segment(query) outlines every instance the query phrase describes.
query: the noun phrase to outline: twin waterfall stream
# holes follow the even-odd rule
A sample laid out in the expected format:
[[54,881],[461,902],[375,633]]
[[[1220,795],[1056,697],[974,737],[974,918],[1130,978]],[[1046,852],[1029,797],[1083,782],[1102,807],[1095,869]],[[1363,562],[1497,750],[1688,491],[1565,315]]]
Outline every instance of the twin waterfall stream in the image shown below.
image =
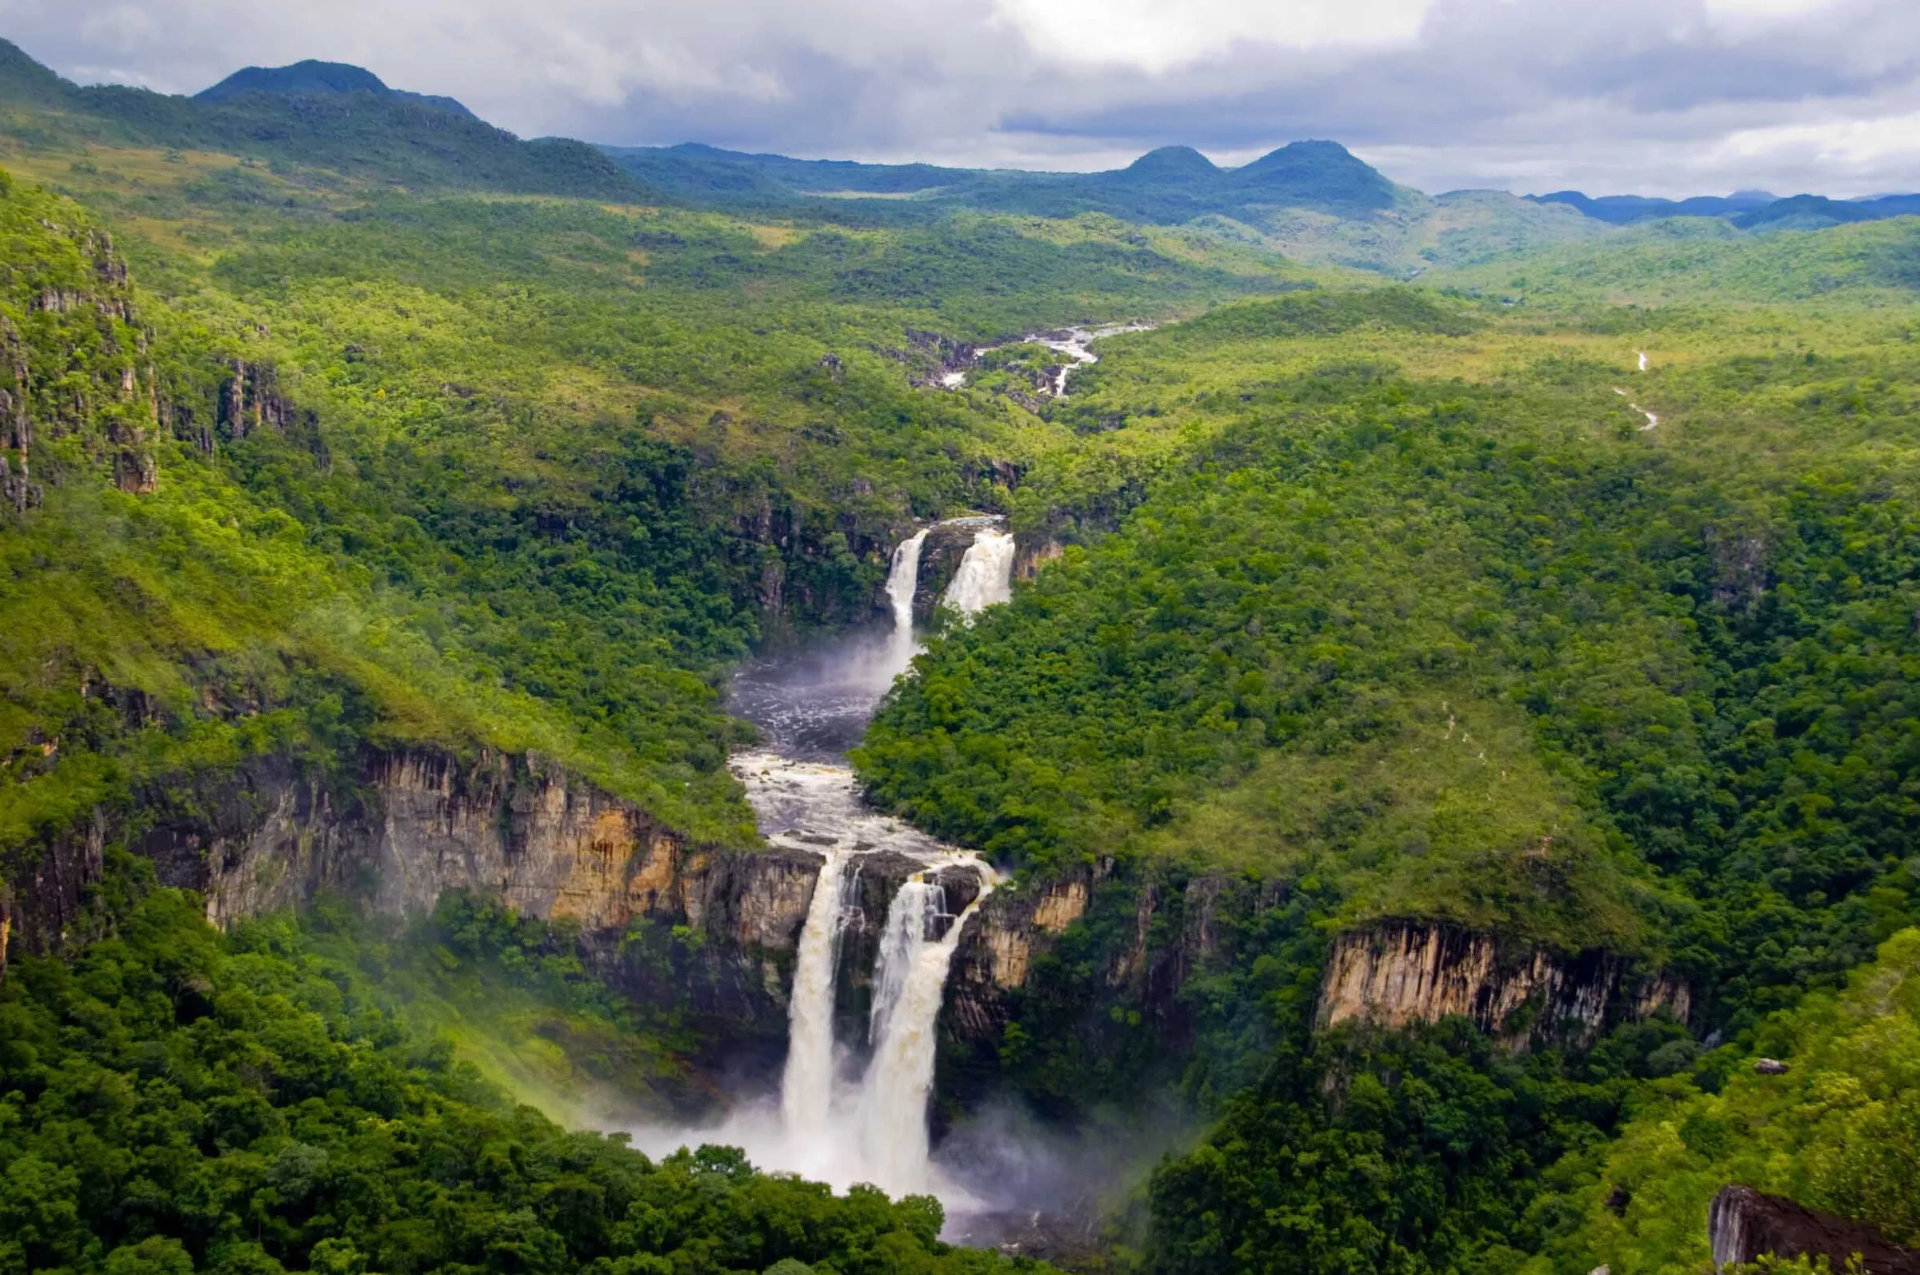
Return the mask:
[[[773,843],[823,857],[800,940],[790,996],[789,1044],[777,1109],[739,1111],[719,1128],[673,1136],[742,1146],[760,1168],[794,1172],[841,1188],[869,1182],[892,1194],[931,1193],[964,1210],[968,1193],[941,1175],[929,1156],[928,1105],[933,1083],[938,1024],[950,962],[967,919],[998,883],[992,868],[967,851],[948,847],[865,805],[843,752],[857,741],[875,705],[916,653],[913,606],[926,530],[896,547],[886,587],[893,625],[885,634],[857,634],[807,658],[743,673],[733,698],[734,709],[761,725],[772,746],[735,756],[732,769],[745,784],[762,833]],[[880,852],[904,856],[921,866],[893,895],[871,975],[872,1003],[864,1041],[835,1039],[835,1006],[843,932],[858,915],[856,894],[863,860]],[[976,531],[941,604],[968,615],[1009,598],[1015,539],[992,518],[957,520]],[[980,883],[977,898],[956,916],[940,879],[966,872]]]

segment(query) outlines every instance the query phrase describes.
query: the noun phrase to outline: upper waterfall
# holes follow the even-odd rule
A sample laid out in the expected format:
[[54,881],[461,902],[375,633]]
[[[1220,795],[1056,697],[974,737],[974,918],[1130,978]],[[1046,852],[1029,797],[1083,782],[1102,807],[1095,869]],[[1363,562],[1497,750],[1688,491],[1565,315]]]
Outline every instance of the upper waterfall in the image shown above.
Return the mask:
[[1011,579],[1016,549],[1014,534],[987,526],[980,531],[966,553],[942,600],[943,604],[967,615],[975,614],[988,606],[1004,603],[1011,599]]
[[921,552],[929,530],[924,528],[900,543],[894,550],[885,589],[891,607],[893,626],[888,663],[895,676],[907,669],[914,654],[913,609],[918,580]]

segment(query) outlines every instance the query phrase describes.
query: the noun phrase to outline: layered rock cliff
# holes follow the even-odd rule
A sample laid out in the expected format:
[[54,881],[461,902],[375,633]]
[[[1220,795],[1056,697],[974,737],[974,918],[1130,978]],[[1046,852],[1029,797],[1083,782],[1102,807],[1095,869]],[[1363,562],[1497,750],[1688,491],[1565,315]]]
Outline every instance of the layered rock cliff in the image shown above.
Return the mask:
[[323,890],[345,894],[374,912],[397,915],[430,909],[442,894],[460,889],[504,900],[527,916],[576,923],[606,978],[663,1004],[677,1004],[727,1030],[777,1041],[784,1037],[787,968],[806,915],[820,860],[795,850],[731,851],[689,845],[640,809],[537,757],[482,751],[469,758],[421,749],[366,754],[349,780],[315,774],[277,757],[255,759],[185,802],[119,814],[104,808],[43,848],[36,861],[15,876],[1,916],[13,943],[44,953],[90,937],[86,906],[90,886],[101,877],[104,846],[120,842],[153,860],[161,883],[200,891],[216,924],[302,904]]
[[1322,979],[1317,1022],[1323,1028],[1357,1021],[1398,1028],[1460,1014],[1515,1046],[1552,1038],[1587,1045],[1617,1021],[1637,1021],[1663,1011],[1684,1022],[1692,1009],[1688,986],[1670,976],[1640,972],[1622,959],[1597,951],[1566,958],[1537,948],[1503,947],[1495,937],[1433,922],[1385,922],[1340,935],[1332,946]]

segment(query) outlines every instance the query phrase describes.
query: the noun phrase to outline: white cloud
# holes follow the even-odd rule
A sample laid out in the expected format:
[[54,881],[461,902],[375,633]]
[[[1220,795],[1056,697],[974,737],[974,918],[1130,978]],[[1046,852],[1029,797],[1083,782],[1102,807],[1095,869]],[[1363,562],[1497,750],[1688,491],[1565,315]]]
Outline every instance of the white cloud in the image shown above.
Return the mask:
[[1129,66],[1157,73],[1217,54],[1239,43],[1297,49],[1330,46],[1364,47],[1408,42],[1415,37],[1431,0],[1190,0],[1176,5],[1162,0],[994,0],[995,19],[1021,33],[1039,57],[1059,62]]
[[1762,184],[1836,192],[1920,186],[1920,167],[1900,136],[1920,110],[1920,5],[1908,0],[1472,0],[742,0],[328,0],[0,0],[0,32],[68,75],[194,92],[246,64],[276,65],[311,57],[359,63],[398,87],[456,96],[487,118],[524,135],[558,133],[629,144],[695,140],[796,154],[1084,169],[1118,163],[1153,145],[1181,142],[1238,160],[1301,137],[1335,137],[1426,189],[1488,184],[1675,193]]

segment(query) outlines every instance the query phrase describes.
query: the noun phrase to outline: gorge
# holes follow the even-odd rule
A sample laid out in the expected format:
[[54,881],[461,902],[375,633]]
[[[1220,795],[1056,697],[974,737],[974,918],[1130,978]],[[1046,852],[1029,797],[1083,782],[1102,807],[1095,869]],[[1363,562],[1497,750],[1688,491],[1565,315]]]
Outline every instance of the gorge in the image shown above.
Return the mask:
[[[856,741],[868,714],[915,654],[914,601],[928,529],[919,530],[895,547],[886,586],[891,625],[883,635],[857,631],[791,663],[753,669],[736,704],[762,727],[769,746],[735,756],[732,769],[745,785],[761,831],[774,847],[820,859],[797,945],[788,999],[789,1034],[777,1105],[750,1097],[716,1128],[638,1130],[639,1145],[660,1149],[700,1140],[742,1145],[757,1166],[805,1174],[841,1188],[868,1181],[894,1194],[935,1193],[956,1213],[970,1202],[965,1189],[942,1175],[929,1161],[928,1108],[949,969],[966,925],[999,881],[995,871],[971,852],[949,847],[867,807],[840,750]],[[849,1040],[835,1034],[846,930],[871,926],[855,900],[863,870],[878,862],[903,875],[889,902],[864,980],[871,991],[864,1031]],[[974,517],[942,524],[973,537],[940,602],[962,617],[1009,598],[1015,539],[996,518]]]

